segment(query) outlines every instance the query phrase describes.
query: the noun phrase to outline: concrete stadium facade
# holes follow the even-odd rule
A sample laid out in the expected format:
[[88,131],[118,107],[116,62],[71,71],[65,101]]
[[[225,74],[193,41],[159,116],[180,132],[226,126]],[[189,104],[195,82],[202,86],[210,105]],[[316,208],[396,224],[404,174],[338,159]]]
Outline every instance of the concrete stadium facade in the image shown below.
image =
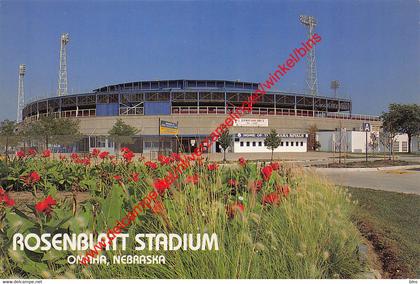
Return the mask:
[[[211,133],[219,124],[257,89],[258,83],[216,80],[166,80],[164,81],[142,81],[106,86],[89,93],[48,98],[27,104],[23,111],[24,121],[36,120],[45,115],[53,115],[57,117],[73,117],[80,120],[81,131],[85,136],[82,142],[78,144],[78,151],[88,151],[92,148],[99,148],[113,151],[114,145],[106,136],[118,118],[140,130],[132,147],[135,152],[144,153],[160,151],[177,151],[181,148],[185,152],[193,151],[200,141]],[[276,91],[267,93],[253,107],[252,113],[243,116],[230,130],[235,142],[229,150],[233,152],[263,152],[267,150],[262,143],[266,134],[272,129],[276,129],[285,144],[275,150],[281,152],[303,152],[307,150],[306,141],[308,129],[311,125],[316,125],[319,130],[334,130],[341,127],[351,130],[359,130],[363,122],[370,122],[373,127],[379,128],[380,124],[379,118],[374,116],[352,114],[352,102],[348,99],[324,97],[313,97],[303,94]],[[159,121],[166,121],[178,124],[178,135],[159,135]],[[216,142],[210,152],[219,152],[220,148]]]

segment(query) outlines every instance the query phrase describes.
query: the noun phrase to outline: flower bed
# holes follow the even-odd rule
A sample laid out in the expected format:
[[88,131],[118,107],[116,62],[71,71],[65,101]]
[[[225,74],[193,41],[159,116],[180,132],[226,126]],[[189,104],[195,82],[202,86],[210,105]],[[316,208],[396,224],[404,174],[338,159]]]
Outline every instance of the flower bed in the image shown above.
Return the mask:
[[[90,155],[52,158],[50,153],[19,153],[7,168],[3,167],[1,180],[3,189],[0,207],[1,229],[1,263],[7,276],[102,278],[317,278],[350,277],[360,270],[357,252],[359,236],[349,217],[351,205],[346,193],[324,183],[313,176],[309,176],[276,163],[257,165],[242,158],[235,167],[222,167],[204,160],[197,160],[181,174],[175,182],[169,185],[163,179],[172,166],[178,163],[176,154],[168,157],[159,157],[158,163],[135,159],[128,149],[123,149],[123,155],[119,160],[105,152],[93,151]],[[97,234],[105,232],[132,209],[136,202],[146,196],[150,190],[155,190],[159,197],[124,231],[132,236],[137,233],[169,233],[185,234],[217,233],[220,250],[200,251],[159,251],[166,259],[165,264],[142,265],[98,264],[87,267],[68,264],[67,255],[79,255],[83,252],[50,250],[44,251],[12,250],[13,235],[17,233],[54,234],[58,232]],[[29,191],[33,193],[33,202],[26,203],[27,211],[19,210],[8,195],[8,191]],[[75,199],[57,200],[57,191],[89,192],[90,198],[80,203]],[[134,250],[131,236],[125,251],[111,250],[100,252],[110,258],[120,254],[142,255],[148,252]]]

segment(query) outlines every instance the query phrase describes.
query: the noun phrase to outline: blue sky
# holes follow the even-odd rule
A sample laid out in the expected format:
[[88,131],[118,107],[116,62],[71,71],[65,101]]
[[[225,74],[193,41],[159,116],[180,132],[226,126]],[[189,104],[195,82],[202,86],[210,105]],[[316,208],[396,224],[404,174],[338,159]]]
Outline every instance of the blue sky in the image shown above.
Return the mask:
[[[25,92],[26,99],[54,94],[57,90],[59,58],[59,38],[62,31],[71,34],[68,48],[68,75],[70,92],[88,91],[104,85],[133,81],[157,79],[228,79],[260,82],[306,37],[306,31],[297,18],[302,14],[314,15],[318,20],[317,32],[323,38],[316,51],[320,95],[331,95],[330,80],[339,80],[342,84],[337,94],[353,99],[353,113],[377,114],[386,109],[389,103],[420,103],[420,56],[419,1],[197,1],[0,1],[0,119],[15,119],[16,115],[18,75],[18,64],[26,63]],[[301,91],[305,89],[305,72],[306,62],[301,61],[276,87],[281,90]]]

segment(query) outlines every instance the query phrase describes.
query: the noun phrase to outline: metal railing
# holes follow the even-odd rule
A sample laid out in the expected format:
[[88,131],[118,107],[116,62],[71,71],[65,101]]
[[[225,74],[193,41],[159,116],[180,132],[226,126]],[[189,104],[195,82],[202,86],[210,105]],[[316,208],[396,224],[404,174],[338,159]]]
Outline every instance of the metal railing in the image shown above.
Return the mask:
[[[253,115],[295,116],[298,117],[315,117],[335,119],[357,120],[366,121],[380,121],[379,116],[355,114],[334,113],[330,112],[317,111],[297,109],[269,108],[255,107],[251,110]],[[205,114],[209,115],[214,114],[229,114],[236,111],[236,107],[214,107],[210,106],[206,107],[193,107],[190,106],[186,107],[172,107],[172,115],[197,114]],[[78,110],[70,110],[51,113],[56,117],[89,117],[96,116],[96,109],[80,109]],[[120,108],[119,115],[123,116],[132,115],[144,115],[144,111],[143,107],[139,107],[135,108]],[[40,114],[24,118],[25,120],[30,121],[36,120],[46,114]]]
[[[317,111],[297,109],[269,108],[255,107],[252,110],[252,114],[257,115],[276,115],[287,116],[310,117],[319,117],[335,119],[363,120],[368,121],[379,121],[379,116],[352,114],[334,113],[321,111]],[[172,115],[193,114],[229,114],[236,111],[236,107],[211,107],[213,106],[205,107],[193,107],[190,106],[186,107],[172,107]]]

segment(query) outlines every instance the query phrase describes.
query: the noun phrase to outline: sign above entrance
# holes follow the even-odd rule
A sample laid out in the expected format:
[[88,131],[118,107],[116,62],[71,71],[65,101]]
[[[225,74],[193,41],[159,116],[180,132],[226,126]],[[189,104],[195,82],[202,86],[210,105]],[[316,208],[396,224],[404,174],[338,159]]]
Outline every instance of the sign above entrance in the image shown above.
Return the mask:
[[171,122],[162,120],[160,122],[160,126],[159,130],[161,135],[178,135],[178,123]]
[[234,122],[234,126],[247,127],[268,127],[268,119],[264,119],[246,118],[240,118]]
[[[267,134],[256,133],[236,133],[235,136],[237,138],[263,138],[267,137]],[[304,138],[308,137],[308,134],[300,133],[287,133],[283,134],[278,134],[277,136],[281,138]]]

